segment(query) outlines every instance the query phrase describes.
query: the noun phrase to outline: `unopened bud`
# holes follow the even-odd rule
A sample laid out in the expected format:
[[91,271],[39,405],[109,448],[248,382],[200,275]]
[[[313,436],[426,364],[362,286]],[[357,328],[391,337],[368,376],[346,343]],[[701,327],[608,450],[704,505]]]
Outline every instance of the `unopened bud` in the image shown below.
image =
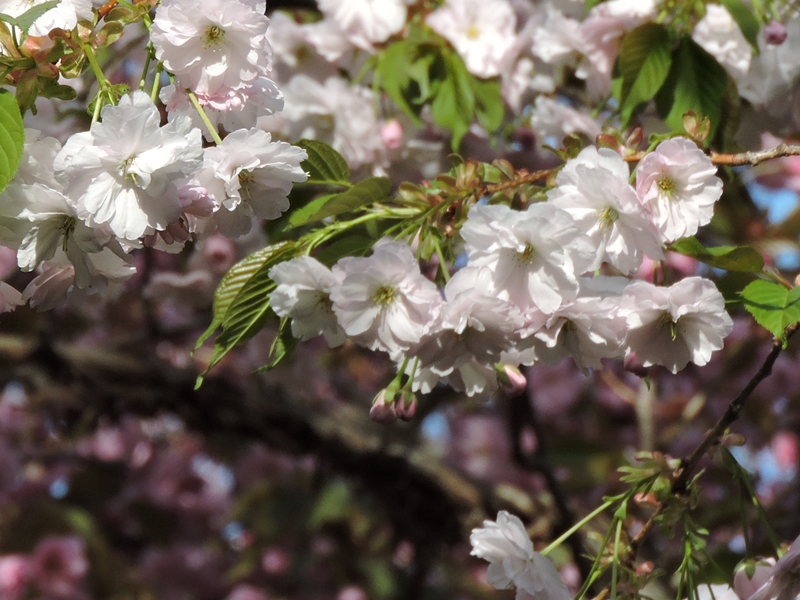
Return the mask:
[[418,403],[416,395],[411,390],[403,390],[397,398],[395,402],[395,411],[398,418],[405,421],[410,421],[414,416],[416,412]]
[[636,127],[628,136],[625,142],[626,147],[630,150],[635,151],[643,141],[643,131],[641,127]]
[[781,44],[787,39],[787,31],[785,26],[781,23],[777,21],[773,21],[765,26],[764,29],[765,40],[767,44],[776,46]]
[[655,568],[655,564],[651,561],[646,561],[636,566],[635,574],[638,576],[648,575],[653,572]]
[[403,129],[401,124],[396,119],[392,119],[383,124],[380,129],[380,134],[386,148],[392,150],[399,148],[402,144],[403,136]]
[[383,390],[376,395],[369,413],[372,420],[379,423],[386,424],[390,424],[396,421],[398,416],[395,409],[394,394],[390,393],[386,390]]
[[512,365],[504,364],[499,364],[495,366],[498,384],[501,389],[507,396],[512,398],[518,396],[524,392],[527,387],[527,379],[518,368]]

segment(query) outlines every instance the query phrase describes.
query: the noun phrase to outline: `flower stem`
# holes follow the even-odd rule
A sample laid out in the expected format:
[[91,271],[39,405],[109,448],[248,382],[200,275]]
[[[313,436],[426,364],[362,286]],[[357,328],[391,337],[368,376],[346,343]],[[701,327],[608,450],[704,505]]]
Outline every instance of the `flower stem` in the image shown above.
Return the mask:
[[597,508],[572,526],[539,553],[546,556],[546,555],[556,548],[568,538],[586,524],[608,508],[612,506],[621,499],[617,496],[616,496],[611,498]]
[[205,124],[215,143],[219,146],[222,142],[222,139],[216,129],[211,122],[202,106],[200,104],[194,92],[188,90],[188,95],[193,105],[197,111],[201,119]]

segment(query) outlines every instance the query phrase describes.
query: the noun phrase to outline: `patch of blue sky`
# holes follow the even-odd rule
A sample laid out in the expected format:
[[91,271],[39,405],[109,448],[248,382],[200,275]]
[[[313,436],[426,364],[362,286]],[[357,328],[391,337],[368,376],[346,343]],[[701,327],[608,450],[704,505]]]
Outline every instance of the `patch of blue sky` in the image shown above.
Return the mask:
[[761,185],[753,180],[746,185],[751,197],[758,208],[767,211],[767,218],[770,223],[775,224],[780,223],[792,214],[800,205],[800,196],[796,191],[785,189],[774,189]]

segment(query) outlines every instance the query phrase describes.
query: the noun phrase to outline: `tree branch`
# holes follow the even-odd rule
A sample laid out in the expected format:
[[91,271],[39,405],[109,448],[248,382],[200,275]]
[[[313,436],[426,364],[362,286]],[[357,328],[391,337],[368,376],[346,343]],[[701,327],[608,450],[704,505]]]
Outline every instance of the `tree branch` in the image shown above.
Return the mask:
[[[746,401],[760,382],[770,375],[774,364],[783,349],[783,341],[775,337],[772,343],[772,349],[759,369],[742,390],[731,402],[726,411],[689,457],[682,460],[676,477],[673,482],[672,493],[678,495],[684,494],[687,490],[689,480],[701,459],[710,448],[718,443],[726,430],[737,420]],[[796,323],[788,327],[785,331],[785,337],[787,341],[795,332],[800,324]]]
[[[800,155],[800,145],[781,144],[774,148],[760,151],[751,151],[735,154],[726,154],[710,152],[709,157],[712,163],[716,165],[738,166],[745,165],[750,165],[754,166],[762,162],[776,158]],[[646,156],[646,152],[638,152],[623,157],[626,162],[639,162]]]

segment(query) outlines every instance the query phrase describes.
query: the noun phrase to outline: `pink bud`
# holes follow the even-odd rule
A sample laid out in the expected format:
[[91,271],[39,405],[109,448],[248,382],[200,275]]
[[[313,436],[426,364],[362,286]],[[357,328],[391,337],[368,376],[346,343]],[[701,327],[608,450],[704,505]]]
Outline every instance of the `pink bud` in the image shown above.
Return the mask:
[[787,31],[785,26],[781,23],[777,21],[773,21],[764,27],[765,40],[767,44],[776,46],[781,44],[787,39]]
[[34,552],[31,565],[31,570],[36,586],[47,595],[60,596],[68,596],[76,591],[80,581],[88,573],[89,567],[84,540],[74,535],[66,537],[48,537],[39,542]]
[[417,407],[417,397],[412,391],[404,390],[395,401],[395,411],[398,418],[405,421],[410,421],[416,413]]
[[380,133],[385,146],[390,150],[394,150],[398,148],[402,145],[403,135],[403,129],[401,124],[395,118],[386,122],[381,126]]
[[513,398],[523,393],[527,387],[527,379],[518,368],[512,365],[504,364],[496,367],[497,380],[500,387],[507,396]]
[[387,390],[382,390],[375,398],[369,413],[372,420],[379,423],[386,424],[391,424],[397,420],[397,416],[393,393],[387,401]]
[[240,584],[235,587],[228,596],[226,600],[268,600],[269,596],[259,589],[253,586],[245,584]]

